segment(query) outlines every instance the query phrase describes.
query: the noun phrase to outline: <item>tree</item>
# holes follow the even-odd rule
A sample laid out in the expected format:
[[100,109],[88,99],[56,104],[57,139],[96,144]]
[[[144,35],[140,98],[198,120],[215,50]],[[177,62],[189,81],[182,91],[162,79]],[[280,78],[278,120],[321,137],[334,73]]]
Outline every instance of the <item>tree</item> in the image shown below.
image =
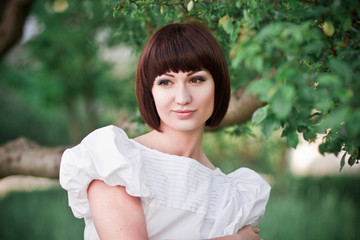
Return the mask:
[[231,67],[231,76],[235,86],[250,82],[256,76],[261,76],[259,80],[251,82],[246,92],[255,94],[267,105],[257,110],[251,118],[254,123],[260,125],[264,134],[268,137],[275,130],[282,129],[282,136],[286,137],[289,145],[295,148],[298,143],[298,133],[302,134],[306,141],[314,141],[319,133],[326,134],[318,150],[322,153],[333,153],[337,155],[341,150],[345,151],[340,164],[342,169],[345,163],[345,157],[349,154],[348,165],[358,164],[360,157],[360,97],[356,93],[360,87],[356,77],[360,75],[360,41],[359,23],[360,9],[360,1],[355,0],[343,1],[272,1],[239,0],[235,1],[119,1],[113,3],[115,15],[125,15],[143,23],[149,31],[168,22],[190,20],[200,21],[212,29],[222,45]]
[[23,26],[28,15],[30,11],[32,3],[35,1],[33,0],[4,0],[0,2],[0,58],[4,56],[6,52],[14,46],[20,39],[22,35]]
[[[251,118],[253,124],[260,126],[264,135],[268,137],[280,128],[290,147],[297,147],[299,133],[308,141],[314,141],[319,133],[326,134],[319,149],[321,153],[332,153],[337,154],[342,150],[346,151],[340,164],[343,168],[347,156],[349,166],[359,162],[360,132],[360,98],[356,93],[360,87],[356,77],[359,76],[360,58],[359,30],[360,2],[355,0],[343,1],[297,1],[293,0],[283,1],[239,0],[229,1],[160,1],[156,0],[140,1],[113,1],[109,2],[115,19],[119,19],[113,29],[117,34],[110,39],[117,44],[124,42],[138,51],[142,48],[148,36],[161,26],[169,22],[199,21],[211,29],[221,45],[229,63],[231,80],[234,89],[229,111],[222,126],[241,123]],[[93,7],[75,11],[82,19],[88,10],[95,11]],[[82,6],[95,4],[91,1],[83,1]],[[113,17],[107,14],[108,19]]]

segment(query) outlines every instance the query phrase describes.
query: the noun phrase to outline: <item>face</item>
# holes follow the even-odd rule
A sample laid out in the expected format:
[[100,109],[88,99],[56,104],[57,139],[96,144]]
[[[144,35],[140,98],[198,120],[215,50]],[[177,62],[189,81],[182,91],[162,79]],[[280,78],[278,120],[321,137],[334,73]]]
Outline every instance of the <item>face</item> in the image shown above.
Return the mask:
[[169,128],[180,131],[191,131],[204,128],[205,122],[209,119],[213,112],[214,106],[214,101],[215,85],[212,75],[206,70],[200,70],[202,71],[186,72],[168,72],[156,78],[152,88],[152,92],[158,114],[160,118],[160,130],[165,131]]

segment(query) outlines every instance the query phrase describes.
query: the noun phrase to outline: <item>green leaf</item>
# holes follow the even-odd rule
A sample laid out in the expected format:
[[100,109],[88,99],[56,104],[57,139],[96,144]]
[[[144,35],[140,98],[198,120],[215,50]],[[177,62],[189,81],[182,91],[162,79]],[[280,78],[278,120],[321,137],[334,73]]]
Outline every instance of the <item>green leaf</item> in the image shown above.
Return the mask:
[[284,119],[290,114],[293,104],[293,102],[295,94],[295,88],[291,85],[286,84],[282,85],[281,85],[271,101],[271,105],[272,109],[276,116],[280,119]]
[[222,18],[221,18],[219,22],[220,26],[224,29],[226,33],[230,35],[233,31],[234,27],[233,22],[233,18],[226,16]]
[[343,29],[344,31],[348,31],[351,27],[352,23],[352,21],[351,17],[347,17],[343,23]]
[[326,144],[323,143],[319,145],[319,150],[320,154],[324,155],[327,151],[327,149]]
[[331,59],[330,61],[330,65],[334,71],[336,73],[345,78],[345,80],[350,80],[352,76],[352,70],[351,68],[346,62],[338,60],[339,59]]
[[345,158],[347,153],[345,152],[342,157],[341,159],[340,166],[340,171],[339,169],[340,173],[343,168],[345,164]]
[[323,28],[324,32],[327,36],[331,36],[335,33],[335,29],[332,23],[330,22],[325,21],[323,25]]
[[253,94],[263,94],[267,92],[273,87],[274,83],[271,81],[267,79],[260,79],[262,80],[257,80],[250,83],[246,90],[248,93]]
[[309,130],[311,129],[305,128],[307,129],[303,131],[303,136],[305,140],[309,141],[315,139],[317,135],[316,136],[316,132]]
[[296,148],[298,144],[298,136],[296,132],[297,131],[294,131],[290,132],[287,136],[287,142],[290,147]]
[[349,108],[345,107],[341,107],[334,110],[334,111],[326,115],[321,122],[319,128],[320,131],[323,131],[327,129],[337,128],[337,130],[340,126],[340,125],[344,123],[349,115],[350,111]]
[[268,114],[268,107],[269,109],[268,105],[263,107],[262,107],[256,110],[252,116],[252,120],[251,121],[255,124],[257,125],[264,121],[265,117],[266,118]]
[[294,77],[297,73],[293,66],[289,66],[288,64],[282,64],[282,66],[276,71],[275,78],[276,80],[281,82],[282,81],[290,79]]
[[233,26],[232,32],[230,34],[230,38],[231,42],[235,42],[238,38],[239,33],[239,29],[241,24],[238,20]]
[[315,40],[311,42],[306,45],[304,49],[306,53],[314,54],[318,57],[322,52],[324,47],[324,43],[322,41],[318,40]]
[[318,79],[317,79],[319,83],[319,87],[329,87],[336,88],[340,86],[342,86],[342,84],[341,80],[337,75],[325,73],[326,74],[321,74]]
[[315,109],[320,110],[327,110],[331,108],[333,103],[332,100],[331,95],[330,95],[328,90],[324,89],[319,89],[321,90],[316,91],[316,99],[315,106],[314,104]]
[[353,166],[356,160],[354,156],[350,156],[350,158],[348,160],[348,164],[351,166]]
[[280,121],[273,116],[269,116],[271,117],[267,117],[263,122],[262,127],[262,131],[264,135],[266,138],[270,138],[270,137],[272,133],[280,128]]
[[289,0],[289,2],[291,9],[296,9],[298,1],[294,0]]

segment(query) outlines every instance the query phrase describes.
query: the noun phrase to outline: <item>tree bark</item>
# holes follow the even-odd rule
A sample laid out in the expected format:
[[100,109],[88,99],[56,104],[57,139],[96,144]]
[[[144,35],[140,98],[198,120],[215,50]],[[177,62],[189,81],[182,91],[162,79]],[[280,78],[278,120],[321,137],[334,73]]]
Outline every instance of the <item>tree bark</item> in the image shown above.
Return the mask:
[[228,110],[223,120],[219,126],[205,129],[208,131],[214,131],[224,127],[233,125],[243,123],[251,119],[254,112],[259,108],[267,104],[259,101],[255,94],[248,94],[246,91],[248,84],[232,92],[229,105]]
[[18,138],[17,140],[11,141],[0,147],[0,178],[12,175],[28,175],[45,177],[52,178],[58,178],[59,175],[60,159],[63,152],[66,148],[64,147],[56,147],[52,148],[39,146],[33,142],[28,140],[24,138]]
[[0,3],[0,59],[6,54],[8,50],[14,46],[21,38],[25,21],[30,11],[31,6],[34,0],[2,0]]

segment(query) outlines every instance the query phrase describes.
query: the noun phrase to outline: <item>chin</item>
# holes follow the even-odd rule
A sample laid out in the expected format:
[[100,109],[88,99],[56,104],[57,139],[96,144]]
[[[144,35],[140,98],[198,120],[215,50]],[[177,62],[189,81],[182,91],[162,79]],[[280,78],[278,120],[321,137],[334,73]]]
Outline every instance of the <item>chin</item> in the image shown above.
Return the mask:
[[161,130],[172,129],[176,131],[180,131],[187,132],[198,130],[201,129],[203,130],[205,126],[205,123],[200,125],[196,124],[186,123],[181,123],[177,124],[172,124],[170,125],[168,124],[160,129],[163,129]]

